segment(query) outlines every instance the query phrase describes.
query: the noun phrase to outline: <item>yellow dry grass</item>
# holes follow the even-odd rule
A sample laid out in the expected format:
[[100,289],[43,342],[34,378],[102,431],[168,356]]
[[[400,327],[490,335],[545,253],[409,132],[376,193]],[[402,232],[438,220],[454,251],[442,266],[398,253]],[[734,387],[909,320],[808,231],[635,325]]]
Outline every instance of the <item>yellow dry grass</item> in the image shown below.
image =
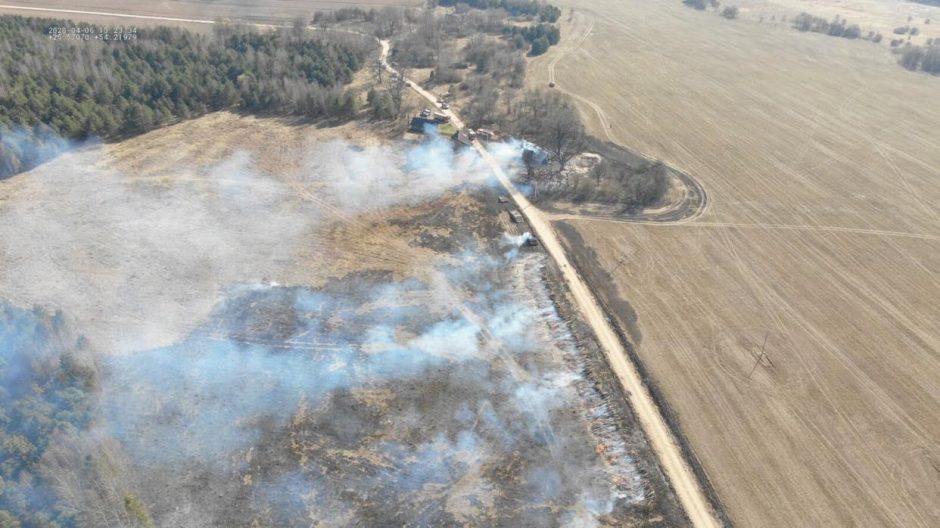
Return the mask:
[[[571,221],[613,280],[594,284],[607,301],[617,296],[631,303],[638,316],[637,352],[678,417],[681,428],[733,521],[742,526],[940,526],[940,278],[940,103],[940,79],[903,70],[885,46],[800,32],[748,18],[732,21],[683,7],[680,1],[596,0],[565,3],[563,45],[533,63],[531,85],[545,86],[552,68],[559,88],[578,96],[592,132],[676,165],[700,179],[709,193],[710,207],[700,219],[680,225],[639,225],[589,220]],[[758,362],[765,335],[767,355]],[[625,328],[628,314],[615,314]]]

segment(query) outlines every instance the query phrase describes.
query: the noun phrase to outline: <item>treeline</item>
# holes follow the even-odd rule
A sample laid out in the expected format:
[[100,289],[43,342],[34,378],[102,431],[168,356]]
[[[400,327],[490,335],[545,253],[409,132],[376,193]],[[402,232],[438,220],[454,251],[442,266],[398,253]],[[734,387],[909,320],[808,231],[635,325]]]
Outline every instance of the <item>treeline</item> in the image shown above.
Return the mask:
[[315,117],[352,115],[356,106],[356,96],[343,90],[375,45],[370,40],[354,36],[321,37],[306,33],[302,27],[261,33],[243,26],[217,24],[210,36],[175,28],[139,29],[135,41],[74,41],[49,39],[50,27],[79,27],[98,32],[90,25],[44,19],[0,15],[0,178],[29,168],[48,156],[48,148],[35,149],[53,134],[75,141],[93,137],[109,138],[144,132],[174,121],[224,109]]
[[327,11],[319,11],[314,14],[313,20],[314,24],[324,24],[341,23],[351,21],[375,22],[379,12],[374,8],[367,10],[356,7],[350,8],[343,8]]
[[[933,39],[928,40],[926,45],[913,45],[909,42],[905,43],[903,39],[894,39],[890,41],[891,48],[897,48],[894,52],[899,55],[898,62],[905,68],[912,71],[922,71],[935,75],[940,75],[940,43]],[[860,38],[860,30],[858,25],[849,25],[845,19],[837,18],[831,22],[819,17],[813,16],[806,13],[802,13],[793,20],[793,27],[801,31],[815,32],[850,39]],[[894,34],[916,36],[919,32],[918,28],[907,25],[893,29]],[[866,38],[876,43],[881,42],[883,37],[880,33],[869,32]]]
[[559,28],[554,24],[562,14],[560,8],[547,3],[530,0],[438,0],[439,5],[446,6],[462,6],[483,11],[504,11],[513,16],[532,17],[538,17],[539,23],[528,26],[522,26],[505,23],[500,15],[498,28],[489,23],[483,32],[492,32],[497,29],[505,35],[516,38],[517,48],[524,47],[519,43],[523,42],[527,44],[530,55],[537,56],[546,52],[550,46],[558,44],[561,36]]
[[935,75],[940,75],[940,43],[935,39],[925,46],[913,45],[908,45],[902,48],[899,52],[899,63],[907,69],[913,71],[920,70]]
[[[721,5],[719,1],[715,0],[683,0],[683,4],[694,9],[702,11],[706,10],[709,6],[717,10]],[[726,6],[717,11],[722,17],[731,20],[736,19],[739,13],[739,8],[735,6]]]
[[714,0],[683,0],[683,4],[689,7],[699,10],[704,10],[710,5],[714,7],[718,7],[718,3]]
[[[527,163],[528,180],[536,189],[536,195],[542,198],[558,198],[575,202],[616,204],[629,211],[661,202],[670,187],[668,171],[663,163],[643,160],[587,136],[578,111],[569,98],[556,91],[528,91],[514,106],[508,126],[514,135],[527,139],[542,148],[547,155],[548,166],[541,169],[535,167],[535,156],[528,156]],[[588,171],[570,168],[571,161],[587,149],[603,153],[603,160]]]
[[0,424],[0,526],[7,528],[67,528],[75,526],[74,512],[59,501],[42,467],[42,459],[53,438],[86,428],[95,416],[94,392],[97,383],[95,367],[79,357],[83,341],[67,332],[61,314],[49,314],[40,309],[25,311],[0,302]]
[[314,14],[313,23],[318,26],[326,26],[349,23],[366,25],[360,29],[369,31],[381,38],[387,38],[399,32],[407,19],[415,20],[418,9],[406,9],[396,6],[385,6],[380,9],[372,8],[367,10],[357,7],[343,8],[330,11],[319,11]]
[[[832,21],[803,12],[796,16],[793,20],[793,27],[799,31],[820,33],[832,36],[850,39],[856,39],[861,37],[861,28],[856,24],[849,25],[845,19],[840,19],[838,16]],[[878,39],[880,42],[880,34]]]
[[[470,9],[438,17],[433,11],[425,11],[419,17],[406,12],[403,26],[409,31],[399,31],[400,37],[395,40],[391,58],[397,65],[407,68],[434,68],[433,82],[437,84],[458,82],[464,79],[459,70],[465,69],[471,64],[498,63],[518,73],[519,52],[537,55],[544,53],[549,47],[560,42],[561,34],[557,26],[547,23],[539,23],[527,26],[517,26],[506,23],[503,10],[491,10]],[[481,59],[481,44],[479,37],[491,36],[493,41],[482,47],[487,48],[486,56],[498,56],[497,60]],[[454,39],[473,38],[463,51],[452,45]]]
[[604,159],[590,170],[589,174],[580,174],[574,177],[571,183],[570,199],[575,203],[584,202],[619,204],[630,210],[654,205],[661,201],[669,189],[669,178],[667,168],[661,161],[643,162],[634,167]]
[[541,21],[550,23],[554,23],[560,18],[561,10],[556,6],[547,3],[534,0],[438,0],[438,5],[446,7],[453,7],[463,4],[469,7],[479,9],[502,9],[512,16],[538,16]]
[[584,149],[586,138],[585,129],[577,109],[568,97],[556,91],[536,90],[526,92],[522,98],[513,106],[509,122],[513,134],[531,141],[546,150],[552,162],[556,163],[560,170],[564,170],[570,160]]
[[530,26],[507,26],[504,32],[512,37],[521,36],[525,42],[530,43],[530,55],[535,56],[540,55],[546,52],[550,46],[559,44],[561,36],[559,28],[553,24],[543,23]]

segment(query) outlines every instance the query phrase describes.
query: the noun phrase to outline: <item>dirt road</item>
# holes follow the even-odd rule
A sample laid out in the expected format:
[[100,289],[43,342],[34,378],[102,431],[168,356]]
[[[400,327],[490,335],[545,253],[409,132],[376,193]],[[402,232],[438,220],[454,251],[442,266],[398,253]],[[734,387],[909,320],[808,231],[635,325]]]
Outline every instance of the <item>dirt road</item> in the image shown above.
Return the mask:
[[485,149],[477,143],[476,148],[492,167],[501,182],[526,217],[535,234],[560,268],[584,318],[590,324],[603,348],[610,364],[629,396],[630,402],[659,458],[661,463],[693,525],[702,527],[719,525],[712,509],[657,406],[641,379],[635,365],[630,362],[621,342],[591,291],[569,261],[549,221],[542,212],[532,205],[524,195],[518,191],[508,177]]
[[[590,324],[606,354],[609,363],[629,397],[630,402],[682,505],[695,527],[710,527],[720,525],[697,479],[676,442],[663,416],[642,380],[636,367],[631,361],[620,340],[593,293],[570,262],[547,216],[530,202],[515,186],[499,164],[479,141],[475,141],[473,146],[490,166],[503,186],[526,217],[533,231],[562,272],[583,318]],[[412,88],[429,102],[436,105],[436,97],[413,82],[409,81]],[[382,51],[381,61],[386,68],[394,72],[387,59],[390,46],[388,41],[381,41]],[[463,129],[464,123],[453,110],[446,110],[455,126]]]

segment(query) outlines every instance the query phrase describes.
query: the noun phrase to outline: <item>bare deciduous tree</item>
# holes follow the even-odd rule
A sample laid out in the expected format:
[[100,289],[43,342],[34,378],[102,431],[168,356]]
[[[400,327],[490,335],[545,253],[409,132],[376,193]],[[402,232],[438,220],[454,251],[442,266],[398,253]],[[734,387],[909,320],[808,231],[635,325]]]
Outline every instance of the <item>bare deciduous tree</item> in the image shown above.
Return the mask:
[[559,169],[563,170],[569,161],[582,151],[585,144],[585,130],[577,110],[565,96],[556,91],[529,91],[514,107],[513,118],[516,133],[532,140],[547,151],[554,162],[558,163]]
[[393,76],[389,81],[387,90],[391,100],[394,113],[396,117],[401,117],[403,114],[403,107],[404,97],[407,90],[407,70],[402,69],[399,75]]

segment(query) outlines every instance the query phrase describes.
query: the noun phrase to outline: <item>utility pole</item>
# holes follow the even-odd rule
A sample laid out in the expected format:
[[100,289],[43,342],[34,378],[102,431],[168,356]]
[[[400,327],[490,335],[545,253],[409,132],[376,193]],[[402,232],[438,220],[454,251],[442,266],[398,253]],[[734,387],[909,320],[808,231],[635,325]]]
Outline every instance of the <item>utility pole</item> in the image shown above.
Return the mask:
[[758,356],[754,365],[746,378],[750,379],[753,373],[757,367],[762,361],[764,357],[765,353],[765,347],[769,333],[765,333],[765,336],[760,350],[760,354]]
[[621,255],[621,257],[618,262],[616,266],[609,272],[608,271],[608,275],[612,276],[628,259],[625,255]]

